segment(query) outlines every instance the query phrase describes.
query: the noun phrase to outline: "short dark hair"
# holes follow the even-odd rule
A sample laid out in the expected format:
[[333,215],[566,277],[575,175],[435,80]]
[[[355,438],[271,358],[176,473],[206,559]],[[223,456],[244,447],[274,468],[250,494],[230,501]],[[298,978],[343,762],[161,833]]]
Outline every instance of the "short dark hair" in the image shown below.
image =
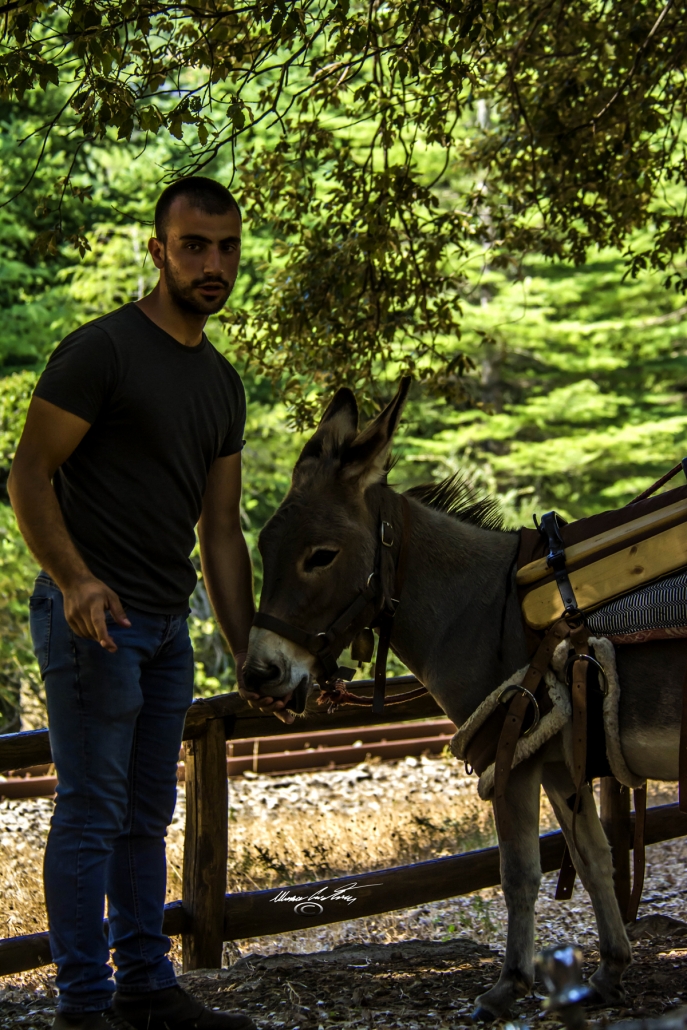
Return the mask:
[[241,218],[239,205],[230,191],[218,181],[202,176],[188,176],[180,179],[167,186],[160,196],[156,204],[154,220],[156,237],[164,241],[167,233],[170,208],[177,197],[184,196],[192,206],[208,214],[222,214],[234,209]]

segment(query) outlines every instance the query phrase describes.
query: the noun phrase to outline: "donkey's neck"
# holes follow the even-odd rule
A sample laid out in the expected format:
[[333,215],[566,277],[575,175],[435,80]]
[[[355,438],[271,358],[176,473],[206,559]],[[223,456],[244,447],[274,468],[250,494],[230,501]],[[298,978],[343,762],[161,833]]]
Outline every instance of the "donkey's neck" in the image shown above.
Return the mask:
[[[407,575],[396,617],[392,641],[394,651],[433,694],[451,719],[460,725],[492,690],[496,689],[506,677],[527,663],[527,652],[517,596],[514,587],[514,565],[519,539],[514,533],[488,531],[428,508],[409,497],[412,521]],[[401,519],[401,501],[395,496],[396,518]]]

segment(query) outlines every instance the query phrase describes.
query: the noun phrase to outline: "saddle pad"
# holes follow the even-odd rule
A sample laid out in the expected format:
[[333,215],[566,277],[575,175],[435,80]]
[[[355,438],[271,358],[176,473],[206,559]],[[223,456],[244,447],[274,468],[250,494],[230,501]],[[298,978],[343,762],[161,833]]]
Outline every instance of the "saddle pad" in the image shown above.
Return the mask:
[[[687,566],[687,520],[679,524],[599,559],[585,566],[570,571],[569,578],[581,611],[590,612],[620,596],[635,591],[644,585],[676,573]],[[545,629],[564,614],[563,604],[557,583],[550,581],[536,585],[526,593],[522,601],[523,616],[528,625],[536,630]]]
[[[687,566],[687,485],[615,510],[606,512],[562,526],[560,531],[565,548],[568,572],[580,609],[589,612],[662,577],[674,575]],[[544,555],[548,546],[542,534],[535,530],[521,529],[518,559],[517,586],[527,632],[544,630],[564,614],[558,587]],[[530,648],[537,649],[535,637],[528,640]]]
[[[675,636],[687,635],[687,572],[683,571],[637,589],[604,605],[589,615],[587,621],[589,628],[595,635],[609,637],[618,643],[625,642],[622,638],[637,636],[637,643],[652,639],[669,638]],[[686,633],[672,632],[683,629]]]

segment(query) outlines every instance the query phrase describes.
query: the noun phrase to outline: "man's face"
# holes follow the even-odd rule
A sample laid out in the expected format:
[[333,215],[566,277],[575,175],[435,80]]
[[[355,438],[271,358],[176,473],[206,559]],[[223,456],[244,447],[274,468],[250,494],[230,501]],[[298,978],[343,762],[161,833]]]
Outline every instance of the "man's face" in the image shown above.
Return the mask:
[[233,288],[239,267],[241,239],[241,221],[237,212],[232,210],[220,215],[208,214],[190,205],[186,197],[176,197],[169,211],[166,241],[151,239],[149,248],[155,264],[161,271],[161,281],[174,301],[182,310],[206,316],[219,311],[225,304]]

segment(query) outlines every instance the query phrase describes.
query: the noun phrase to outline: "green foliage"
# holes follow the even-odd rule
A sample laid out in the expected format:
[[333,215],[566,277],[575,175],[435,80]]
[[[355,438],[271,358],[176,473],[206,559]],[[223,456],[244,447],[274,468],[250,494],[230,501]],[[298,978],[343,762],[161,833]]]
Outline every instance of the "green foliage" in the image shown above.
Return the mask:
[[531,523],[531,513],[555,508],[571,519],[625,504],[687,453],[687,419],[684,402],[687,381],[687,310],[655,280],[620,281],[618,255],[604,254],[575,273],[542,263],[525,268],[518,280],[490,269],[475,277],[473,300],[465,309],[464,342],[479,371],[470,381],[476,406],[457,408],[422,398],[411,405],[408,429],[400,445],[406,460],[401,463],[414,480],[441,476],[467,466],[476,478],[502,495],[514,522]]
[[371,5],[360,0],[259,0],[245,7],[179,4],[161,7],[148,0],[20,0],[7,6],[0,45],[0,94],[9,105],[40,106],[41,116],[8,137],[21,140],[22,179],[5,192],[21,204],[26,186],[40,198],[42,249],[59,257],[62,239],[84,252],[92,243],[88,228],[113,219],[101,209],[105,197],[129,210],[126,190],[105,172],[114,151],[141,168],[141,150],[157,154],[159,177],[206,170],[239,184],[249,223],[271,249],[269,278],[251,292],[252,303],[232,318],[242,354],[290,396],[301,423],[313,417],[319,393],[347,380],[376,401],[381,366],[407,370],[453,401],[462,401],[471,350],[458,350],[462,301],[469,303],[469,279],[463,267],[478,246],[488,252],[492,267],[516,269],[531,254],[581,263],[598,248],[624,248],[631,276],[648,267],[663,270],[667,284],[685,289],[682,259],[685,241],[684,61],[687,27],[682,6],[657,0],[498,2],[494,0],[397,0]]
[[[365,414],[374,414],[403,370],[416,377],[393,479],[404,487],[466,468],[477,482],[498,493],[514,526],[553,506],[570,518],[625,503],[683,455],[686,424],[687,310],[662,281],[682,289],[685,179],[681,54],[686,28],[677,8],[644,2],[495,4],[286,2],[242,9],[146,8],[147,0],[73,0],[50,7],[21,0],[9,10],[0,52],[0,299],[5,331],[0,339],[0,370],[30,369],[0,379],[0,489],[4,485],[36,373],[55,344],[76,325],[148,292],[156,277],[144,248],[161,180],[199,169],[235,186],[245,214],[242,272],[227,313],[211,322],[208,335],[241,367],[249,394],[243,521],[261,583],[257,534],[286,491],[302,437],[291,424],[307,425],[336,386],[344,382],[358,391]],[[27,637],[27,601],[35,568],[7,508],[0,505],[0,690],[16,692],[18,669],[36,677]],[[192,629],[197,659],[197,690],[213,693],[233,683],[232,663],[215,627],[202,582],[193,598]]]
[[[517,280],[504,271],[485,268],[474,275],[464,317],[464,345],[476,368],[467,381],[472,403],[457,406],[415,387],[397,444],[400,460],[391,478],[403,487],[467,469],[476,481],[499,494],[513,524],[531,524],[531,514],[554,507],[568,517],[578,517],[625,503],[683,456],[687,433],[684,396],[687,385],[687,311],[654,280],[621,282],[619,256],[606,253],[576,272],[545,264],[529,266]],[[290,412],[267,381],[245,373],[249,401],[244,466],[243,523],[261,583],[257,533],[285,494],[304,436],[289,428]],[[101,230],[93,252],[72,279],[71,297],[83,320],[135,295],[140,271],[130,230]],[[33,668],[27,640],[27,600],[36,567],[20,540],[8,509],[0,506],[3,523],[0,602],[1,668]],[[197,657],[197,690],[211,693],[230,687],[234,679],[232,663],[217,631],[201,581],[193,600],[192,630]],[[5,481],[36,374],[24,372],[0,378],[0,481]],[[209,330],[211,338],[232,356],[231,342],[216,324]]]
[[[39,683],[38,671],[31,645],[28,621],[28,598],[38,569],[19,532],[11,509],[7,503],[0,503],[0,730],[17,729],[16,721],[17,707],[22,680],[27,680],[35,686]],[[4,495],[7,477],[35,381],[35,375],[24,372],[0,378],[0,482]]]
[[7,500],[6,485],[9,472],[30,400],[36,381],[36,375],[30,372],[20,373],[0,378],[0,498]]
[[[687,425],[683,399],[687,388],[687,310],[655,280],[621,282],[619,256],[605,253],[574,273],[561,266],[532,264],[516,280],[505,271],[485,268],[474,274],[464,317],[464,345],[476,368],[467,380],[472,402],[457,406],[415,386],[396,447],[400,459],[391,478],[404,487],[463,470],[488,489],[498,493],[512,525],[531,524],[531,515],[553,507],[571,519],[625,503],[680,459],[686,449]],[[242,520],[255,565],[258,593],[261,575],[257,534],[287,492],[292,468],[306,436],[289,428],[290,411],[268,382],[244,371],[248,397]],[[36,569],[20,538],[8,508],[0,505],[0,681],[16,686],[20,666],[28,676],[36,676],[27,636],[27,600]],[[136,293],[138,269],[129,232],[101,231],[100,242],[73,279],[73,296],[85,319]],[[216,627],[201,580],[192,600],[191,628],[196,652],[196,689],[200,694],[232,689],[234,667]],[[36,373],[23,372],[0,379],[0,478],[6,478]],[[212,339],[232,357],[231,342],[216,323],[209,331]]]
[[[289,414],[285,404],[276,400],[268,382],[255,380],[249,375],[245,377],[248,401],[247,410],[246,445],[243,454],[242,524],[254,564],[256,589],[259,594],[262,577],[260,557],[257,545],[259,532],[286,494],[290,482],[291,472],[304,441],[302,435],[294,432],[288,426]],[[203,583],[197,551],[194,558],[200,575],[199,585],[192,599],[191,631],[196,655],[196,687],[199,692],[211,694],[230,689],[235,680],[233,662],[218,632]]]

